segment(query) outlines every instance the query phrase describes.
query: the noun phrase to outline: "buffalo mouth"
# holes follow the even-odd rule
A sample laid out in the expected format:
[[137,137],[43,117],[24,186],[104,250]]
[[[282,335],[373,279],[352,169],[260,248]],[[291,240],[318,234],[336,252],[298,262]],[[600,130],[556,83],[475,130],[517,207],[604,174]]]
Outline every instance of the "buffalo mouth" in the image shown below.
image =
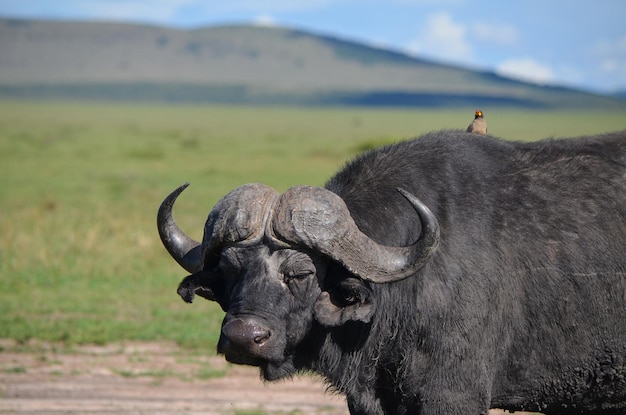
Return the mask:
[[266,362],[262,357],[255,356],[233,347],[227,338],[223,335],[221,335],[218,343],[217,352],[223,355],[228,362],[235,364],[246,365],[258,367],[262,366]]
[[292,376],[296,370],[293,365],[292,360],[290,356],[280,358],[260,355],[238,347],[231,342],[222,334],[218,343],[217,352],[225,357],[226,361],[235,364],[245,365],[259,368],[262,378],[268,381],[272,381]]
[[219,353],[224,354],[225,359],[230,363],[255,367],[259,368],[261,376],[264,380],[273,381],[291,377],[296,371],[292,364],[291,359],[287,359],[281,362],[264,360],[264,359],[234,352],[229,352],[223,353],[218,350]]
[[249,356],[242,354],[232,352],[224,353],[225,359],[229,362],[235,364],[252,366],[257,367],[262,367],[266,363],[263,359],[256,357]]

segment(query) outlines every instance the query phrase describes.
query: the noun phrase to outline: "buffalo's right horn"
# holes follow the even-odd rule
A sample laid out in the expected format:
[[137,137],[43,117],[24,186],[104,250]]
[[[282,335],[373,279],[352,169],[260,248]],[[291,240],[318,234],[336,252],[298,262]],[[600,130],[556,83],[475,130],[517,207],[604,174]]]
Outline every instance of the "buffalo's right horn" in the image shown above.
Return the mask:
[[386,283],[400,280],[415,274],[428,260],[439,244],[439,224],[432,212],[416,197],[401,189],[397,189],[411,204],[419,217],[422,229],[419,237],[412,245],[401,247],[385,246],[379,244],[359,230],[343,200],[339,196],[324,188],[308,186],[298,186],[287,190],[280,198],[272,223],[274,235],[287,242],[308,247],[340,263],[349,271],[363,279],[377,283]]
[[172,209],[175,202],[180,194],[190,183],[185,183],[168,195],[161,204],[158,211],[157,220],[158,231],[163,244],[172,257],[186,270],[192,274],[202,270],[203,262],[202,247],[200,243],[187,236],[177,225],[174,221],[172,215]]

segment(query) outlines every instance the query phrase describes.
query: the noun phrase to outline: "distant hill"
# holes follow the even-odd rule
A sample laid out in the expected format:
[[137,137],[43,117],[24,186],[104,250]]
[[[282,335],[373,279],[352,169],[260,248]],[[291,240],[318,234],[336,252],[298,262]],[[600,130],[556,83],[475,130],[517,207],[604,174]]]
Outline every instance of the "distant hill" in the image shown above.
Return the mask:
[[622,91],[615,92],[614,94],[611,95],[619,99],[626,100],[626,90],[624,90]]
[[626,108],[625,100],[559,87],[544,87],[505,78],[490,72],[480,72],[415,58],[402,53],[327,36],[292,29],[251,26],[222,26],[185,30],[136,24],[0,19],[0,97],[34,97],[189,102],[295,104],[306,105],[445,106],[489,106]]

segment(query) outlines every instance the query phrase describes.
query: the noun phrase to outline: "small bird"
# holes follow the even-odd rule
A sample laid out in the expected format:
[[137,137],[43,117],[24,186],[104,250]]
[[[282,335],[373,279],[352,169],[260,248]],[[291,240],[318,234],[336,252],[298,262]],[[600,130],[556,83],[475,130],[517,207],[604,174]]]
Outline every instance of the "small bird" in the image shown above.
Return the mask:
[[487,124],[484,118],[483,114],[481,110],[477,110],[475,113],[475,117],[471,124],[468,127],[466,131],[470,133],[485,135],[487,134]]

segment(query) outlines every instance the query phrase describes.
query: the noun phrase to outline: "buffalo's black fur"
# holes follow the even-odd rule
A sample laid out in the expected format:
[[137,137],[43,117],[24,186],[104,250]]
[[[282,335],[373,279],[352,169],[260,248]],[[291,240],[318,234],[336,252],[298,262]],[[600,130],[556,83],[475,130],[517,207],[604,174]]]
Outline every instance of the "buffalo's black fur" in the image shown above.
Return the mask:
[[[278,348],[256,354],[273,363],[244,359],[238,363],[259,364],[268,380],[286,376],[297,370],[313,370],[325,376],[333,387],[347,395],[351,414],[484,414],[492,407],[560,414],[626,414],[626,131],[598,136],[547,140],[532,143],[512,142],[455,131],[443,131],[366,153],[349,164],[325,185],[343,199],[361,230],[381,244],[402,246],[412,243],[419,234],[420,219],[396,188],[401,187],[421,199],[437,217],[441,232],[440,245],[426,265],[410,278],[382,285],[357,279],[339,265],[305,249],[281,253],[291,264],[315,264],[317,278],[283,282],[259,276],[271,273],[275,258],[271,247],[228,248],[221,254],[228,259],[216,274],[237,274],[215,296],[227,313],[225,324],[242,315],[257,315],[284,340]],[[345,315],[340,324],[319,324],[316,299],[328,293],[336,307],[362,307],[366,312]]]
[[[415,277],[390,284],[371,284],[378,307],[364,344],[357,352],[343,353],[340,345],[353,339],[353,334],[332,333],[339,340],[321,350],[336,358],[316,358],[312,365],[355,400],[365,413],[380,413],[372,398],[376,395],[386,413],[463,413],[483,413],[487,407],[539,411],[554,414],[597,413],[626,413],[626,132],[572,139],[519,143],[446,131],[370,152],[350,163],[326,185],[343,198],[360,228],[381,243],[399,246],[411,241],[419,222],[406,202],[394,192],[400,186],[421,198],[433,211],[441,226],[441,245],[431,260]],[[334,362],[328,367],[315,362]]]

